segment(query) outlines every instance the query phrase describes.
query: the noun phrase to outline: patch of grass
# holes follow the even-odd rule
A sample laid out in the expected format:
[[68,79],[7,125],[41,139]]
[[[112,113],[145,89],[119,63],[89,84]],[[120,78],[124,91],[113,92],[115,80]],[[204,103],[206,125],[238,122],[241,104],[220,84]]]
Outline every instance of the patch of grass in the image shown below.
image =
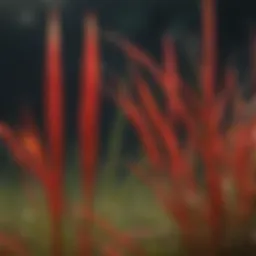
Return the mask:
[[[178,231],[176,227],[163,212],[148,189],[140,183],[137,179],[132,177],[123,184],[107,189],[106,184],[99,183],[98,189],[95,196],[95,210],[97,215],[101,218],[113,224],[117,229],[130,234],[148,248],[154,256],[160,249],[167,252],[171,250],[176,251],[178,248]],[[44,197],[40,187],[31,184],[31,189],[32,201],[27,199],[20,187],[13,185],[0,186],[0,200],[1,204],[0,213],[0,226],[1,232],[6,232],[16,234],[22,237],[26,242],[34,253],[31,255],[49,255],[49,218]],[[82,202],[80,192],[74,184],[72,191],[70,188],[67,197],[67,206],[64,215],[63,227],[64,231],[64,237],[65,255],[73,255],[75,248],[75,232],[74,228],[78,223],[75,212],[78,204]],[[96,236],[96,244],[104,243],[104,239],[108,239],[107,235]]]

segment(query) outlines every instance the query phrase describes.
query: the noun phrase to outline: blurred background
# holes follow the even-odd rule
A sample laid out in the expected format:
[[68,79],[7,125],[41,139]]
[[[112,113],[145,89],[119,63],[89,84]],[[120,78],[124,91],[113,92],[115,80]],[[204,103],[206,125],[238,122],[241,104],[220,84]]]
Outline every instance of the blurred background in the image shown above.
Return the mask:
[[[63,50],[66,103],[66,173],[65,202],[71,198],[65,213],[66,223],[70,226],[66,231],[69,243],[74,237],[70,239],[70,227],[77,223],[76,206],[82,202],[79,183],[79,168],[76,126],[81,47],[83,38],[83,17],[89,12],[95,12],[98,17],[101,31],[116,31],[144,50],[160,62],[161,54],[161,39],[164,34],[170,33],[176,44],[180,72],[187,83],[193,86],[197,83],[197,67],[200,55],[200,0],[58,0],[62,13]],[[159,254],[158,248],[167,249],[178,244],[172,233],[170,238],[169,230],[175,230],[175,224],[162,210],[149,189],[141,183],[137,177],[130,175],[127,164],[134,160],[138,163],[143,157],[138,141],[132,128],[120,113],[106,93],[111,86],[108,82],[109,74],[116,72],[125,78],[125,62],[122,54],[112,45],[103,40],[101,41],[103,82],[102,109],[100,126],[101,130],[101,151],[99,157],[99,170],[103,175],[103,182],[96,184],[104,189],[94,197],[98,214],[124,230],[137,230],[146,228],[154,231],[162,244],[157,247],[148,239],[150,247],[156,247],[156,255],[171,255],[169,254]],[[22,107],[28,107],[32,109],[39,126],[43,128],[42,111],[42,96],[45,37],[45,26],[48,12],[56,5],[56,0],[0,0],[0,120],[8,123],[12,126],[18,125]],[[48,214],[40,183],[35,180],[15,164],[2,142],[0,140],[0,231],[12,232],[26,238],[40,254],[34,255],[50,255],[41,248],[47,248],[46,243],[49,237],[49,229]],[[250,57],[250,43],[254,26],[256,31],[256,0],[217,0],[218,37],[217,48],[219,72],[218,76],[221,80],[222,70],[226,63],[231,63],[239,69],[240,85],[245,96],[250,97],[251,93],[248,88]],[[167,178],[162,178],[163,185],[168,182]],[[118,183],[114,178],[119,175]]]
[[[175,40],[179,56],[182,76],[189,81],[194,80],[193,66],[198,60],[198,54],[200,50],[200,0],[63,0],[58,2],[62,10],[64,67],[65,72],[66,108],[66,120],[68,147],[67,152],[71,155],[74,150],[76,137],[76,117],[79,59],[81,50],[83,17],[87,12],[92,11],[98,15],[100,26],[103,30],[112,30],[120,33],[144,49],[159,60],[160,56],[160,39],[166,33],[170,33]],[[41,116],[42,110],[41,97],[41,90],[43,78],[43,66],[45,23],[47,13],[55,3],[50,0],[0,0],[0,7],[0,119],[13,124],[17,123],[21,106],[30,106],[38,119],[39,125],[42,121]],[[217,5],[218,21],[218,51],[220,67],[232,59],[241,72],[240,77],[242,86],[246,89],[246,82],[248,78],[249,54],[249,46],[251,31],[256,22],[256,2],[251,0],[219,0]],[[116,70],[122,71],[122,57],[113,49],[103,42],[102,47],[103,51],[102,68],[103,74]],[[103,133],[102,140],[103,150],[115,112],[115,108],[109,100],[104,98],[103,118],[101,127]],[[136,145],[133,133],[128,128],[124,153],[128,157]],[[6,156],[4,147],[1,143],[1,165],[5,162]]]

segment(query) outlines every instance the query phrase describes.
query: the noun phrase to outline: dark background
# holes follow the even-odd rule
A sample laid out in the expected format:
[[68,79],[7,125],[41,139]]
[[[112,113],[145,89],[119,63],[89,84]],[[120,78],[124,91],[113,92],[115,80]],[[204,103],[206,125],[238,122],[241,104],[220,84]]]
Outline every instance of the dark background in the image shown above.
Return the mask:
[[[171,33],[176,40],[187,47],[195,54],[200,40],[200,5],[198,0],[64,0],[60,5],[63,11],[64,54],[65,64],[65,83],[67,95],[67,117],[68,139],[71,143],[75,137],[76,109],[79,62],[81,40],[82,36],[81,32],[82,18],[86,12],[92,10],[98,14],[100,24],[103,29],[118,31],[149,52],[158,59],[160,50],[159,45],[161,36],[167,31]],[[44,37],[44,29],[46,13],[54,3],[50,1],[29,0],[1,0],[0,6],[0,119],[11,123],[16,122],[21,106],[28,105],[32,107],[40,122],[41,108],[41,95]],[[249,32],[256,20],[256,3],[252,0],[220,0],[217,6],[219,38],[218,46],[220,64],[224,63],[231,55],[237,57],[237,62],[242,73],[245,78],[248,67],[248,44],[250,36]],[[104,72],[119,67],[120,58],[106,47],[102,64]],[[104,111],[103,127],[107,127],[113,115],[113,107],[107,102]],[[185,73],[189,74],[189,67],[185,67]]]

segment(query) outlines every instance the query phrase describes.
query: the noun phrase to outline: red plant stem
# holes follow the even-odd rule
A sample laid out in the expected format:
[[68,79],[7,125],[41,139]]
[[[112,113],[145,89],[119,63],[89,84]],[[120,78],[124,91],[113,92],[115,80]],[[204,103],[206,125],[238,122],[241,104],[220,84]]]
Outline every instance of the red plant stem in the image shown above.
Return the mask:
[[45,172],[44,166],[42,161],[39,161],[42,159],[34,159],[33,155],[31,155],[30,151],[29,153],[26,147],[24,147],[20,140],[20,138],[17,138],[9,126],[3,123],[0,123],[0,138],[3,139],[7,147],[11,152],[18,164],[24,168],[32,175],[39,179],[44,185],[48,178],[48,174],[49,173]]
[[[167,101],[168,109],[173,114],[172,118],[181,120],[187,125],[191,137],[196,128],[194,124],[193,120],[190,116],[184,104],[179,98],[178,92],[179,86],[185,83],[177,73],[176,66],[176,61],[175,56],[171,56],[174,50],[174,46],[173,42],[168,38],[170,37],[165,37],[163,41],[163,52],[164,70],[159,67],[150,56],[145,53],[140,49],[128,41],[124,39],[119,37],[112,33],[107,35],[108,39],[113,42],[124,51],[129,58],[145,67],[149,70],[153,77],[159,84],[162,89]],[[195,139],[192,136],[191,139],[193,143]]]
[[117,98],[118,103],[120,107],[121,107],[128,118],[132,123],[135,128],[144,147],[149,160],[153,166],[153,167],[157,169],[161,169],[161,165],[162,157],[157,145],[156,141],[153,135],[149,129],[147,124],[145,121],[141,112],[138,108],[133,100],[129,97],[122,95],[118,95]]
[[208,192],[209,202],[209,221],[211,233],[211,237],[212,245],[216,248],[218,247],[221,240],[221,232],[223,217],[223,199],[221,185],[221,172],[219,164],[220,155],[218,150],[215,150],[219,148],[218,139],[219,139],[217,131],[212,126],[215,124],[206,123],[206,129],[202,144],[201,145],[201,153],[203,157],[206,175],[206,180]]
[[183,238],[183,242],[187,245],[187,241],[188,237],[192,232],[192,224],[190,220],[190,212],[184,197],[183,198],[184,189],[190,192],[194,193],[196,188],[195,185],[192,169],[186,162],[186,159],[182,156],[181,151],[179,147],[178,142],[172,129],[168,125],[168,124],[160,112],[155,103],[154,100],[147,87],[141,80],[137,87],[138,88],[142,102],[149,117],[151,121],[154,125],[157,131],[164,142],[170,159],[170,163],[169,168],[171,180],[170,181],[173,187],[172,192],[176,194],[178,199],[174,201],[173,212],[175,216],[179,221],[180,226],[182,231]]
[[[175,216],[179,222],[182,232],[183,238],[183,242],[187,244],[188,235],[192,233],[192,226],[190,221],[189,210],[184,201],[184,199],[180,193],[184,187],[184,185],[189,187],[185,188],[194,191],[195,187],[193,180],[192,174],[192,170],[189,170],[190,166],[184,163],[185,160],[182,156],[174,133],[159,110],[151,94],[146,85],[144,80],[137,74],[135,78],[137,85],[138,90],[142,104],[151,122],[155,126],[156,130],[160,135],[166,146],[168,152],[168,156],[171,158],[170,163],[169,169],[172,177],[171,181],[174,186],[173,193],[180,194],[180,197],[177,201],[176,199],[174,204],[167,202],[165,196],[158,193],[158,190],[153,190],[158,198],[170,211],[170,206],[174,212]],[[129,111],[133,110],[132,113],[132,122],[137,125],[138,132],[139,131],[148,131],[144,129],[146,129],[148,125],[142,122],[143,115],[139,114],[139,111],[134,102],[126,98],[126,107],[129,106]],[[152,135],[145,137],[145,143],[149,140],[153,142],[152,139]],[[152,148],[156,149],[156,145]],[[137,116],[136,120],[133,119]],[[139,122],[140,126],[138,126]],[[130,114],[131,117],[131,111]]]
[[177,62],[177,57],[175,51],[175,43],[171,40],[170,36],[165,36],[162,42],[164,70],[163,73],[163,81],[160,85],[166,98],[168,107],[168,112],[170,119],[174,124],[180,121],[186,125],[187,130],[189,138],[189,142],[192,146],[196,144],[196,138],[195,136],[197,127],[194,121],[191,117],[189,113],[182,97],[181,96],[181,91],[186,91],[189,95],[190,98],[194,98],[193,97],[192,93],[188,86],[189,85],[183,86],[184,82],[179,74]]
[[51,244],[51,254],[54,256],[58,256],[63,255],[62,252],[63,248],[62,247],[62,227],[63,203],[62,199],[63,195],[63,193],[59,186],[56,187],[56,183],[54,180],[51,182],[49,182],[49,185],[44,187],[46,195],[47,204],[49,208],[50,214],[50,222],[51,226],[50,227],[51,234],[50,238]]
[[172,179],[172,183],[180,184],[185,181],[190,182],[190,185],[192,185],[193,181],[192,171],[190,167],[186,162],[186,161],[182,156],[181,151],[179,147],[178,141],[172,128],[168,124],[168,123],[163,115],[159,110],[155,101],[143,79],[137,75],[136,79],[141,100],[142,103],[151,122],[152,122],[163,141],[165,145],[169,155],[170,159],[170,172]]
[[45,103],[44,107],[45,119],[45,123],[48,140],[49,159],[48,160],[51,167],[51,173],[49,173],[49,179],[45,188],[45,190],[49,208],[51,221],[52,251],[52,255],[57,256],[62,254],[62,223],[63,201],[63,186],[64,182],[63,175],[64,168],[63,164],[64,144],[64,128],[63,105],[63,80],[61,68],[61,34],[58,14],[54,12],[51,15],[47,29],[47,42],[45,70],[46,72],[46,79],[44,88],[45,90]]
[[214,120],[217,125],[222,123],[223,118],[226,111],[226,108],[230,100],[233,98],[235,89],[236,81],[236,74],[234,69],[229,67],[225,70],[224,84],[224,88],[222,92],[220,94],[215,100],[215,104],[213,108],[213,112],[211,116],[212,120],[213,118]]
[[168,108],[174,114],[174,118],[184,119],[183,120],[191,131],[195,129],[194,123],[189,114],[186,110],[185,106],[179,98],[178,91],[179,87],[184,84],[184,82],[177,72],[176,67],[177,65],[175,56],[171,55],[174,53],[174,45],[168,36],[163,39],[163,58],[164,64],[163,69],[155,63],[155,61],[149,55],[145,53],[139,48],[123,38],[112,33],[108,33],[107,37],[109,41],[113,42],[124,51],[127,56],[132,60],[147,68],[150,72],[153,77],[159,84],[162,89],[167,101]]
[[216,74],[216,13],[215,0],[201,0],[202,10],[202,52],[201,75],[201,84],[203,92],[204,112],[205,136],[202,148],[204,148],[204,156],[206,175],[210,204],[210,219],[212,231],[212,240],[215,246],[221,241],[220,232],[222,223],[221,222],[223,216],[222,207],[222,197],[220,173],[215,161],[217,156],[215,150],[216,143],[215,138],[218,142],[217,118],[212,119],[211,115],[215,96]]
[[178,202],[177,201],[176,194],[174,190],[172,189],[167,190],[169,191],[163,191],[163,189],[159,183],[145,174],[143,174],[140,168],[134,165],[130,168],[133,173],[150,189],[151,189],[154,194],[155,197],[156,195],[157,200],[160,205],[170,218],[174,216],[182,232],[182,241],[186,247],[187,244],[188,246],[188,236],[192,234],[193,229],[191,223],[186,207],[183,207],[182,203]]
[[151,57],[138,47],[134,45],[129,41],[119,36],[114,33],[108,33],[106,37],[111,42],[112,42],[125,52],[126,56],[127,56],[132,60],[147,68],[151,74],[160,84],[163,83],[163,74],[161,68],[157,65],[152,57]]
[[234,67],[226,67],[225,71],[225,75],[224,79],[225,83],[224,90],[224,94],[226,94],[226,97],[229,97],[233,96],[237,83],[237,73]]
[[[214,160],[210,154],[210,152],[207,152],[204,157],[204,161],[206,166],[208,175],[206,175],[207,184],[209,200],[210,201],[209,210],[210,210],[209,215],[209,220],[211,235],[213,246],[218,246],[221,238],[220,236],[221,234],[222,219],[223,215],[222,206],[222,195],[221,191],[219,175],[217,172],[219,171],[215,166]],[[209,173],[214,173],[214,175],[209,175]]]
[[[100,96],[100,75],[99,44],[97,18],[91,14],[86,18],[84,27],[85,35],[84,46],[82,58],[81,80],[78,123],[80,148],[80,156],[83,178],[83,186],[85,202],[88,208],[92,210],[93,208],[95,180],[97,169],[97,162],[99,138],[99,112],[100,102],[99,104]],[[89,242],[84,255],[92,255],[92,250],[91,245]],[[91,230],[91,225],[88,225],[88,237]]]
[[241,216],[243,220],[248,218],[251,211],[252,204],[251,200],[253,196],[252,191],[254,171],[251,162],[251,157],[252,148],[251,142],[248,138],[248,134],[250,134],[250,127],[245,127],[248,129],[242,129],[236,132],[236,138],[234,150],[233,156],[232,167],[237,192],[237,210],[240,218]]
[[99,143],[98,135],[99,127],[99,101],[100,83],[98,37],[98,31],[96,17],[91,15],[86,19],[85,26],[85,43],[82,67],[82,78],[80,92],[79,124],[79,133],[81,152],[81,159],[84,177],[84,182],[85,196],[88,201],[87,203],[92,207],[93,192],[93,188],[95,180],[95,174],[97,166],[98,143]]
[[217,44],[216,37],[216,13],[215,0],[201,0],[202,12],[201,10],[202,18],[201,22],[202,26],[202,61],[201,65],[202,85],[203,93],[205,102],[212,102],[214,98],[214,93],[216,82],[216,42]]
[[64,117],[63,113],[64,101],[64,93],[63,82],[61,48],[61,33],[60,29],[59,18],[57,14],[53,12],[48,29],[47,42],[48,47],[46,54],[46,72],[45,95],[45,115],[46,129],[48,141],[50,152],[49,156],[50,164],[59,170],[63,170],[64,139],[63,141],[64,133]]
[[178,73],[177,66],[177,61],[174,43],[169,36],[166,36],[163,41],[162,46],[163,44],[163,60],[164,66],[163,83],[161,83],[164,88],[164,90],[167,100],[168,106],[169,104],[168,112],[171,113],[175,112],[179,112],[182,107],[182,104],[179,93],[180,87],[180,77]]

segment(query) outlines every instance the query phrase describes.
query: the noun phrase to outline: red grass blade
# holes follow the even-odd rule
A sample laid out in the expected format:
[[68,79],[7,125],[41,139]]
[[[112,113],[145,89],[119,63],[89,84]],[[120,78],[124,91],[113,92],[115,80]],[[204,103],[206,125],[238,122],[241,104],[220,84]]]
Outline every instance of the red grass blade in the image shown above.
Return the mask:
[[217,44],[216,37],[216,13],[215,0],[201,0],[202,9],[201,14],[202,14],[201,18],[202,30],[202,53],[201,76],[202,88],[205,102],[212,102],[214,98],[215,85],[216,81],[216,42]]
[[[187,127],[191,142],[195,142],[195,138],[192,136],[195,132],[196,128],[194,122],[188,112],[181,95],[182,90],[184,90],[183,86],[184,82],[182,78],[181,78],[179,74],[178,65],[174,42],[171,40],[170,36],[165,36],[162,43],[163,55],[163,83],[158,84],[161,87],[166,99],[168,107],[168,113],[169,113],[173,123],[180,121],[182,121]],[[188,88],[186,93],[190,92],[190,97],[194,97],[192,93]]]
[[[82,58],[81,73],[80,95],[79,102],[78,125],[78,131],[80,146],[80,157],[83,179],[83,186],[85,202],[88,208],[92,210],[93,208],[95,180],[97,171],[98,152],[99,142],[99,118],[100,96],[100,85],[101,81],[100,76],[100,62],[98,26],[96,17],[91,14],[86,18],[84,27],[85,35],[84,45]],[[86,255],[91,255],[93,251],[89,242],[85,252]],[[90,227],[87,232],[91,232]]]
[[163,83],[161,83],[162,87],[164,87],[164,92],[166,93],[167,103],[169,104],[168,108],[168,112],[171,113],[175,112],[179,114],[181,107],[182,109],[182,103],[180,97],[180,84],[181,80],[179,74],[178,74],[176,54],[174,44],[170,37],[166,36],[163,41],[162,43],[163,53],[163,64],[164,66]]
[[121,49],[122,49],[127,57],[145,67],[149,70],[151,74],[158,83],[161,84],[163,83],[163,72],[160,66],[155,63],[154,59],[151,57],[138,47],[132,44],[132,43],[125,39],[114,33],[107,33],[105,37],[109,40],[108,41],[112,42],[116,45]]
[[61,62],[62,64],[61,55],[61,36],[60,19],[57,12],[52,12],[49,21],[47,28],[46,43],[45,81],[44,89],[45,91],[44,97],[45,101],[44,107],[45,121],[45,129],[47,134],[49,155],[48,156],[50,164],[50,170],[48,182],[45,188],[46,196],[48,201],[52,224],[51,223],[52,233],[52,253],[56,256],[62,255],[62,223],[63,199],[64,169],[64,159],[63,161],[64,153],[64,118],[63,114],[64,108],[64,104],[63,100],[64,96],[62,71]]
[[45,76],[46,79],[44,87],[45,92],[44,96],[45,102],[44,106],[45,110],[45,124],[48,141],[48,146],[50,162],[52,167],[56,168],[59,172],[63,171],[64,140],[64,117],[63,113],[64,109],[64,93],[63,82],[61,48],[61,31],[59,17],[57,12],[52,12],[47,29],[47,47],[46,51]]
[[22,111],[20,123],[15,132],[20,141],[28,151],[39,162],[43,165],[43,164],[47,163],[47,155],[45,150],[45,146],[42,142],[40,132],[36,124],[30,109],[26,108],[25,107]]
[[45,167],[42,162],[34,157],[33,152],[32,152],[30,147],[26,147],[29,145],[23,145],[23,142],[21,138],[16,136],[16,135],[9,126],[3,123],[0,123],[0,138],[4,140],[5,144],[12,154],[16,162],[25,169],[33,176],[37,178],[44,184],[46,183],[48,179],[48,175],[45,171]]
[[145,109],[146,113],[155,129],[162,139],[167,149],[170,166],[170,171],[172,182],[175,184],[181,184],[185,181],[189,181],[189,182],[193,183],[193,177],[191,177],[192,171],[189,165],[186,164],[186,160],[182,157],[180,153],[181,151],[175,134],[172,129],[163,115],[160,111],[144,80],[138,75],[136,77],[137,86],[141,101],[142,104]]
[[152,133],[149,129],[146,122],[145,121],[141,112],[136,106],[131,99],[128,98],[122,95],[118,96],[118,103],[120,107],[121,107],[128,118],[132,123],[136,130],[142,143],[149,158],[154,167],[158,168],[161,167],[163,158],[162,157],[157,145],[156,141]]
[[251,161],[253,149],[253,143],[251,139],[248,139],[248,136],[252,133],[251,126],[244,127],[238,128],[234,135],[233,134],[234,146],[231,163],[232,165],[232,170],[237,193],[237,213],[239,217],[243,220],[247,219],[250,215],[253,205],[253,201],[254,193],[252,193],[254,188],[254,169]]
[[99,46],[98,29],[97,21],[95,15],[89,15],[85,22],[85,32],[84,51],[82,59],[81,78],[79,109],[79,121],[78,125],[81,154],[81,161],[84,178],[84,182],[85,196],[88,201],[89,205],[92,205],[93,192],[93,188],[95,181],[95,176],[97,169],[97,161],[99,138],[98,139],[99,129],[99,122],[100,78]]

